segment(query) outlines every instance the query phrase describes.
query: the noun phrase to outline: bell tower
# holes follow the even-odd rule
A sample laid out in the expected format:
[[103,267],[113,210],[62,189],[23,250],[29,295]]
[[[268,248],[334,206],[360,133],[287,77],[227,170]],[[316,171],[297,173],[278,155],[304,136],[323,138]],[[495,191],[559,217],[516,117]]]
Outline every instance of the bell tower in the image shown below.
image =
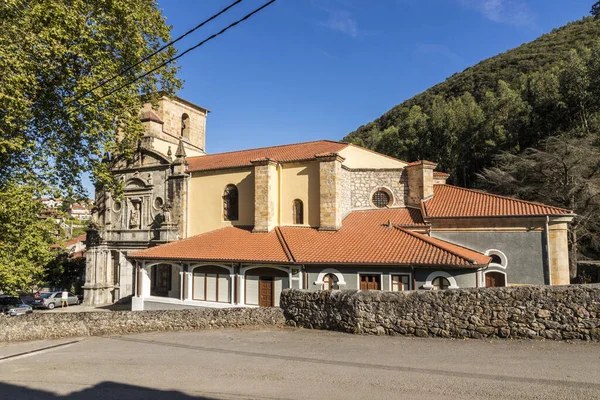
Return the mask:
[[182,140],[185,151],[188,156],[195,156],[206,155],[205,146],[206,120],[209,110],[177,97],[171,98],[164,96],[158,101],[158,109],[153,109],[151,103],[145,103],[141,111],[140,118],[145,127],[145,132],[142,141],[143,147],[155,150],[165,155],[169,153],[169,147],[173,152]]

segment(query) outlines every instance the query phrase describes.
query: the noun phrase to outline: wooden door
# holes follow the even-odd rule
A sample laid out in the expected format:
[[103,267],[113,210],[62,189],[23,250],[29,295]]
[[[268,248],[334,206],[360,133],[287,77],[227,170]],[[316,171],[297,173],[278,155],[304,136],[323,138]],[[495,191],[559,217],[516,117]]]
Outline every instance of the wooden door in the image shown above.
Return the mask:
[[502,287],[506,286],[505,275],[499,272],[489,272],[485,274],[486,287]]
[[380,290],[380,276],[378,275],[360,275],[360,290]]
[[261,277],[259,283],[259,307],[273,307],[273,294],[274,292],[273,287],[273,283],[274,283],[272,279],[265,279]]

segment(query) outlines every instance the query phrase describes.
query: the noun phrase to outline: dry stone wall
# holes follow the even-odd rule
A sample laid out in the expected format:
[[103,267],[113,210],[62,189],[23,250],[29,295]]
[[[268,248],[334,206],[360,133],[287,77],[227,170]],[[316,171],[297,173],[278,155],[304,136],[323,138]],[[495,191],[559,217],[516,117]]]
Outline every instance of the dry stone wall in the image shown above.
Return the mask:
[[569,339],[600,340],[600,284],[592,285],[548,286],[401,292],[356,291],[310,292],[287,290],[282,293],[280,304],[289,325],[317,329],[327,329],[360,334],[432,336],[459,338],[487,338],[492,337],[564,340]]
[[0,342],[52,339],[72,337],[118,335],[149,332],[230,328],[283,325],[285,321],[280,308],[233,308],[229,309],[212,309],[165,311],[133,311],[65,313],[35,313],[24,316],[12,317],[0,315]]

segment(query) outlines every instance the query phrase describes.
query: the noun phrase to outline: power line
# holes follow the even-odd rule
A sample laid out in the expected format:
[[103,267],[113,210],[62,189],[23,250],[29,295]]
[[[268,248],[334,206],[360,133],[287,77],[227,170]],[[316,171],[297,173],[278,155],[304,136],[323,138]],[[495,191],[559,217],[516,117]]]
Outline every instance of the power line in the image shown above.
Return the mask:
[[205,39],[194,46],[189,48],[182,53],[164,62],[158,66],[138,77],[110,91],[106,94],[95,100],[87,104],[84,104],[83,107],[88,106],[103,99],[149,75],[161,68],[184,56],[186,54],[205,44],[207,42],[219,36],[228,30],[251,17],[276,1],[277,0],[271,0],[262,6],[256,9],[242,18],[229,25],[218,32]]
[[168,47],[176,43],[192,33],[206,24],[215,19],[244,0],[236,0],[231,4],[194,27],[182,35],[164,45],[152,53],[144,57],[139,61],[132,65],[122,70],[115,75],[92,88],[76,98],[68,102],[65,106],[67,106],[72,103],[81,99],[101,87],[121,76],[161,52]]

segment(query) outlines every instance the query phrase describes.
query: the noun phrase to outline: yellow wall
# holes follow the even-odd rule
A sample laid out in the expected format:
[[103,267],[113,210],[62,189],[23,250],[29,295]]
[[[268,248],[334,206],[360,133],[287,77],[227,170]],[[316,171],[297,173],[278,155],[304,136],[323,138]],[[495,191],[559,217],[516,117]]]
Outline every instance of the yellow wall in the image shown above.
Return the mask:
[[[254,175],[253,168],[244,170],[237,170],[229,172],[221,171],[213,172],[193,173],[189,183],[189,203],[188,208],[189,236],[192,236],[224,227],[233,225],[254,226]],[[225,187],[229,184],[237,185],[239,197],[239,221],[223,221],[223,194]]]
[[343,165],[349,168],[355,169],[364,168],[372,169],[401,168],[405,167],[407,164],[401,161],[372,152],[357,146],[350,145],[339,152],[339,155],[345,158]]
[[319,201],[320,197],[319,176],[319,163],[315,161],[295,164],[284,164],[281,171],[282,175],[281,212],[281,225],[293,225],[293,202],[296,198],[302,200],[304,207],[304,224],[315,227],[319,227]]
[[559,224],[551,224],[549,227],[549,233],[550,265],[552,285],[566,285],[570,284],[568,244],[568,224],[564,223]]

